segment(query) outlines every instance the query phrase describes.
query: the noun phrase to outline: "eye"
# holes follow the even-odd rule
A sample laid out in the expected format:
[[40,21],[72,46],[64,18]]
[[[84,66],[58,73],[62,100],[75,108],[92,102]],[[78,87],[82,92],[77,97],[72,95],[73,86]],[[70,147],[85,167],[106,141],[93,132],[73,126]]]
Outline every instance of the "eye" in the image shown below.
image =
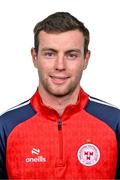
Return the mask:
[[56,57],[56,53],[51,51],[45,51],[43,54],[45,58],[51,59]]
[[76,53],[68,53],[67,55],[67,59],[73,60],[77,58],[78,56],[78,54]]

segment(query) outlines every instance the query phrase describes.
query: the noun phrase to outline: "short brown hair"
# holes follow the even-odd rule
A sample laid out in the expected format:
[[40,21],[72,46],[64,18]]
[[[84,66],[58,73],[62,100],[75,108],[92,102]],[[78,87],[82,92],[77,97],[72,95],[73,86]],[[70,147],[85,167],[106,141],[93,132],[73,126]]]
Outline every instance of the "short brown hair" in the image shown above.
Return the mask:
[[38,39],[39,32],[43,30],[44,31],[48,33],[59,33],[77,29],[81,32],[83,33],[85,42],[84,43],[84,54],[85,56],[88,50],[89,40],[90,40],[89,33],[88,29],[85,27],[83,23],[69,13],[67,12],[57,12],[55,13],[50,15],[42,21],[37,23],[34,29],[34,44],[36,52],[38,52],[39,42],[39,37]]

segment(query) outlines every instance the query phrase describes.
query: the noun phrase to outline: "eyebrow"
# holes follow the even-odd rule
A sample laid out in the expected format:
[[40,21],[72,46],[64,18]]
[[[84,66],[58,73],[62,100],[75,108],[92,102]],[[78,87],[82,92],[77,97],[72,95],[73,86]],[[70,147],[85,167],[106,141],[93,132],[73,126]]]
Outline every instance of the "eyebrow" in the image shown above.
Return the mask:
[[[41,48],[41,52],[48,51],[52,51],[56,53],[59,51],[57,50],[52,48],[48,48],[46,47],[42,49]],[[81,50],[79,49],[71,49],[64,52],[66,53],[70,53],[74,52],[81,53]]]
[[58,51],[52,48],[49,48],[45,47],[47,48],[43,48],[42,47],[41,52],[48,51],[58,52]]
[[81,53],[81,50],[79,49],[69,49],[71,50],[67,50],[66,53],[70,53],[74,52]]

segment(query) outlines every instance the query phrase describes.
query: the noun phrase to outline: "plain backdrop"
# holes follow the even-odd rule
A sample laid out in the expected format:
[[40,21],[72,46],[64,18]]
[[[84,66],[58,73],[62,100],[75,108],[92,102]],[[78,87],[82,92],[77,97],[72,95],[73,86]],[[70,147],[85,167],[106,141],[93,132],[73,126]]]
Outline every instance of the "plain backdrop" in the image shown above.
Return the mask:
[[101,1],[93,0],[9,0],[1,0],[0,3],[0,113],[8,109],[13,106],[18,104],[30,98],[36,90],[38,83],[38,79],[37,72],[33,65],[31,56],[30,51],[33,46],[33,29],[36,23],[52,13],[59,11],[67,11],[75,16],[84,23],[86,27],[90,30],[90,34],[91,38],[89,49],[91,50],[91,56],[88,68],[84,72],[81,84],[84,89],[88,94],[106,101],[119,107],[120,107],[120,19],[119,21],[120,13],[120,0],[99,0]]

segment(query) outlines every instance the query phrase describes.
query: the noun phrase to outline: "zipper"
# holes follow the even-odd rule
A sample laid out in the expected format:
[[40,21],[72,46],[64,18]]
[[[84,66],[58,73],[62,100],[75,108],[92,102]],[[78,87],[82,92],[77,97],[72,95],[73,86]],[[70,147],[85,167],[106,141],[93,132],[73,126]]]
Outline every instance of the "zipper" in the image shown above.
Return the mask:
[[62,121],[60,118],[58,121],[58,133],[59,147],[59,158],[60,162],[59,160],[60,164],[63,162],[63,138],[62,125]]
[[58,121],[58,130],[62,130],[62,122],[60,118]]

